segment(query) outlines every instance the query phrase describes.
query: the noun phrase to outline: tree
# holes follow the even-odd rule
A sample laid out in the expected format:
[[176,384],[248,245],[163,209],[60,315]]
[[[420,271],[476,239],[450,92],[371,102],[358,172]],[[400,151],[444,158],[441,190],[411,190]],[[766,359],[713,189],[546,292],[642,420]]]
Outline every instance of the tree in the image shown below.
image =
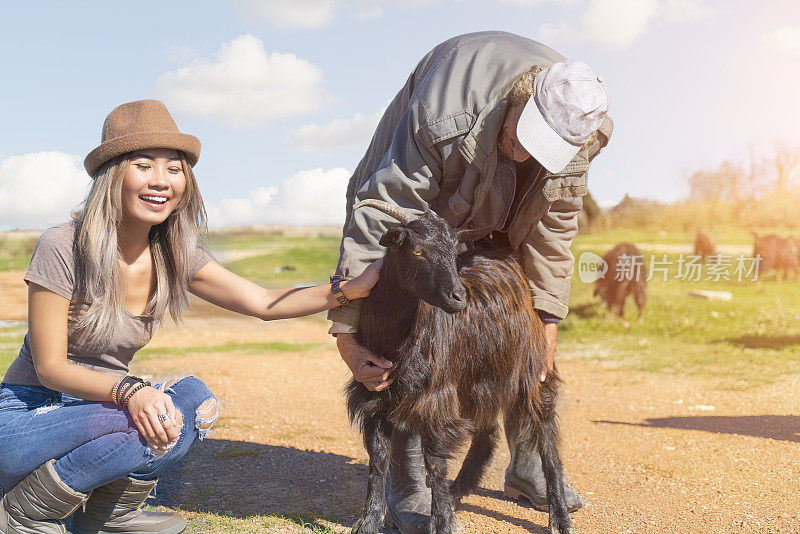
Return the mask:
[[798,185],[797,176],[800,169],[800,151],[784,144],[780,144],[776,147],[773,159],[773,166],[775,174],[775,180],[774,184],[776,193],[782,194]]
[[749,196],[750,182],[746,173],[737,165],[729,161],[725,161],[715,169],[699,171],[692,174],[688,179],[690,190],[690,199],[703,201],[739,203]]

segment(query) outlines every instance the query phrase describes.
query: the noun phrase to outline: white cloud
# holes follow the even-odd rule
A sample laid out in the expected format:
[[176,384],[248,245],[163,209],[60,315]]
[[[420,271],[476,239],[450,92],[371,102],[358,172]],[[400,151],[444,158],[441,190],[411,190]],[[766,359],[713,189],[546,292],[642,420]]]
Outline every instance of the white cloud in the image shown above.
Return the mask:
[[186,66],[160,76],[156,84],[156,90],[172,109],[204,117],[235,126],[253,126],[275,118],[303,115],[316,109],[330,96],[321,86],[322,78],[321,70],[312,64],[291,54],[268,53],[264,50],[262,41],[251,35],[244,35],[222,45],[212,59],[196,58]]
[[0,160],[0,228],[45,228],[68,220],[72,210],[77,208],[85,196],[91,179],[83,168],[81,157],[60,152],[41,152],[7,157]]
[[328,25],[333,18],[337,4],[337,0],[230,0],[234,3],[243,8],[248,12],[264,18],[274,25],[280,27],[311,28],[318,28]]
[[773,52],[790,54],[795,55],[800,55],[800,26],[784,26],[775,29],[765,34],[762,39],[767,48]]
[[[547,23],[539,27],[539,36],[545,42],[564,44],[580,42],[594,42],[613,48],[623,48],[631,45],[646,32],[651,21],[661,18],[669,22],[682,23],[691,23],[708,20],[716,11],[699,0],[625,0],[589,0],[587,7],[580,17],[578,26]],[[569,4],[573,0],[498,0],[501,2],[522,5],[534,5],[548,1]]]
[[370,141],[383,113],[383,110],[373,115],[357,114],[351,119],[337,119],[321,125],[310,124],[300,127],[289,134],[283,139],[286,143],[301,150],[318,154],[328,154],[339,149],[358,146],[366,146]]
[[663,14],[665,19],[672,22],[683,23],[689,23],[700,22],[708,19],[715,14],[715,10],[697,0],[665,0],[663,4]]
[[539,33],[543,42],[564,43],[588,41],[595,42],[614,48],[622,48],[630,45],[643,35],[647,28],[649,22],[658,15],[661,7],[657,0],[591,0],[580,18],[581,27],[577,28],[566,25],[557,26],[552,24],[545,24],[540,27]]
[[259,187],[244,198],[232,198],[224,199],[218,204],[206,203],[206,208],[209,225],[213,227],[220,227],[233,225],[256,224],[265,222],[265,217],[268,212],[268,206],[279,190],[275,187]]
[[345,214],[344,210],[347,184],[351,175],[350,171],[343,168],[335,168],[327,171],[319,168],[299,172],[284,180],[278,187],[258,188],[245,198],[226,199],[217,204],[206,203],[209,225],[213,227],[254,224],[281,224],[298,225],[343,224]]

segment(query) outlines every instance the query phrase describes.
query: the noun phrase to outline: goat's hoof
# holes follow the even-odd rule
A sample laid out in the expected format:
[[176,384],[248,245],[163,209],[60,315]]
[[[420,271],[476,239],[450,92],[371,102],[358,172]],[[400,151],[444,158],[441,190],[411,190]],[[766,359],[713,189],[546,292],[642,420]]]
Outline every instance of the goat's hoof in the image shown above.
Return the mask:
[[351,529],[351,534],[379,534],[379,526],[377,521],[371,516],[366,516],[368,517],[361,516],[356,522]]
[[549,526],[551,534],[575,534],[575,532],[571,525],[569,519],[565,520],[561,520],[550,517]]

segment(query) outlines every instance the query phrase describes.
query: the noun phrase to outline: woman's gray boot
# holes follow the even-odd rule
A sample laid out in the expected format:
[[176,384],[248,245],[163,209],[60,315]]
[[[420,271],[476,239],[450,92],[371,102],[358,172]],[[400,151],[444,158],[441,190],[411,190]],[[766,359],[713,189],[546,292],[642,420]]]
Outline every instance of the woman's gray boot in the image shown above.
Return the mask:
[[55,470],[55,460],[49,460],[26,477],[0,500],[0,534],[63,534],[67,532],[62,521],[80,506],[86,499],[88,495],[73,490],[62,481]]
[[[504,493],[507,498],[518,500],[523,499],[529,501],[534,509],[544,512],[548,511],[548,506],[546,482],[542,466],[542,461],[538,450],[528,450],[515,444],[515,432],[506,425],[506,432],[511,458],[510,464],[505,473]],[[584,505],[584,501],[574,489],[565,484],[564,491],[567,507],[570,512],[576,511]]]
[[140,509],[156,485],[157,480],[143,481],[129,477],[125,477],[92,490],[91,495],[83,511],[79,511],[74,515],[71,529],[74,534],[136,534],[152,533],[163,534],[178,534],[186,528],[186,521],[175,513],[144,511]]
[[426,482],[427,475],[421,445],[421,441],[419,435],[405,436],[393,430],[391,440],[391,453],[389,470],[386,487],[387,513],[389,519],[402,534],[428,534],[429,530],[431,507],[431,491]]

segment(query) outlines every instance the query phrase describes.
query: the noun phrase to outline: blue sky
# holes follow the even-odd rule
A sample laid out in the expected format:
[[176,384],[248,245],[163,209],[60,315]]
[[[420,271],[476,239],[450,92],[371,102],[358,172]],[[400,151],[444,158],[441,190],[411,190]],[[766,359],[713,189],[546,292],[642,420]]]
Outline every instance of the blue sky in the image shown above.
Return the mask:
[[685,177],[691,171],[769,151],[777,141],[800,146],[800,106],[796,96],[800,81],[800,3],[696,0],[298,0],[290,2],[259,0],[220,0],[187,2],[13,2],[0,6],[0,47],[3,82],[0,91],[0,228],[41,227],[65,220],[83,196],[88,179],[82,171],[82,158],[98,144],[102,123],[108,112],[120,103],[145,98],[163,99],[183,131],[200,137],[204,148],[195,170],[213,225],[255,223],[338,224],[343,215],[345,183],[362,155],[380,113],[418,61],[434,45],[454,35],[481,30],[506,30],[544,42],[569,58],[583,59],[607,80],[616,129],[611,143],[591,166],[589,188],[598,200],[609,204],[626,194],[670,201],[686,194]]

